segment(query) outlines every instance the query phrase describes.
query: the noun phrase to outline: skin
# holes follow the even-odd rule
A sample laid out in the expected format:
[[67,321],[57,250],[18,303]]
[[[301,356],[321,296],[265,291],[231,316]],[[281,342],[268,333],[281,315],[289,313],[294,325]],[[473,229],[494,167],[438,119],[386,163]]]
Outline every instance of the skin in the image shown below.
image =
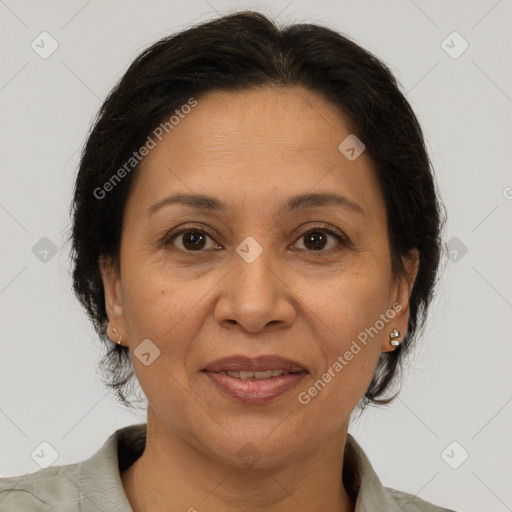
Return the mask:
[[[105,259],[101,263],[111,339],[129,346],[137,379],[148,400],[146,451],[121,477],[127,495],[134,511],[214,510],[219,511],[354,511],[354,506],[342,483],[342,464],[350,416],[372,379],[381,351],[395,350],[389,343],[389,332],[396,327],[403,337],[407,330],[410,294],[419,265],[416,249],[402,259],[408,275],[393,276],[384,203],[370,159],[365,153],[350,162],[337,147],[351,132],[349,122],[338,109],[315,93],[299,87],[259,88],[241,92],[212,92],[198,99],[198,105],[167,134],[142,162],[125,209],[119,271]],[[264,404],[243,404],[220,392],[200,370],[215,359],[234,354],[253,356],[275,354],[296,360],[309,372],[294,389]],[[364,330],[373,324],[398,301],[403,309],[306,405],[300,403],[297,395],[311,387]],[[336,192],[361,205],[362,214],[332,204],[278,215],[278,208],[292,195],[319,191]],[[179,204],[164,207],[149,216],[149,207],[175,192],[211,195],[229,204],[225,213],[196,209]],[[324,231],[322,250],[313,250],[303,232],[320,229],[328,223],[351,240],[346,245]],[[182,234],[166,245],[161,239],[187,226],[197,233],[199,222],[207,235],[205,244],[195,251],[189,237]],[[253,237],[264,250],[256,260],[249,264],[235,250],[246,237]],[[160,349],[160,356],[146,367],[132,352],[147,338]],[[260,459],[250,468],[236,455],[249,441],[259,453]]]

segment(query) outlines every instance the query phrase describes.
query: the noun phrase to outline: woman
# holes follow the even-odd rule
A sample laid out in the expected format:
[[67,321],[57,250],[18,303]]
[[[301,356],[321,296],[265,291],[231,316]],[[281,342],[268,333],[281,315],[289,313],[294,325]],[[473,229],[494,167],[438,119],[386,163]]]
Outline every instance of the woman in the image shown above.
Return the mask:
[[347,430],[352,413],[370,404],[388,403],[404,359],[423,324],[433,293],[440,255],[441,208],[418,121],[389,71],[378,59],[338,33],[316,25],[294,25],[280,29],[260,13],[248,12],[226,16],[160,40],[137,58],[103,104],[83,151],[73,203],[74,290],[109,349],[103,364],[107,381],[125,406],[135,377],[148,401],[147,423],[118,429],[89,460],[1,480],[0,505],[1,510],[237,511],[436,511],[447,510],[381,484],[364,452]]

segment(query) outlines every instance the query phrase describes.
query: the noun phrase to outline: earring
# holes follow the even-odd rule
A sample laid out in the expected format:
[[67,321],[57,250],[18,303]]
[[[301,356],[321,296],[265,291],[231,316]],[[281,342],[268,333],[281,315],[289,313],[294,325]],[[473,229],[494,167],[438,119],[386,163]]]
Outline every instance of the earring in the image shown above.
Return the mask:
[[[117,344],[121,344],[122,336],[120,336],[118,342],[117,340]],[[114,328],[112,329],[114,334],[117,334],[117,330],[118,329]]]
[[389,335],[390,337],[390,344],[395,347],[399,345],[400,345],[400,340],[399,342],[397,338],[401,335],[397,329],[392,330]]

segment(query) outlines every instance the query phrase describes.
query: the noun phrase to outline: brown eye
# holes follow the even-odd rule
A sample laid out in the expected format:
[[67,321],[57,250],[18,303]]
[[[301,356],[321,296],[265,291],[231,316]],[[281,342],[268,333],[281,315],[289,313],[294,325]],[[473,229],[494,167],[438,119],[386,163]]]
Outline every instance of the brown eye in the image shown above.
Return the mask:
[[[208,239],[212,241],[214,246],[216,245],[208,234],[203,231],[189,228],[190,229],[183,230],[173,235],[166,241],[166,245],[173,245],[182,250],[189,252],[201,252],[207,245]],[[174,242],[176,241],[181,242],[181,247]]]
[[333,238],[343,245],[345,241],[344,237],[331,229],[323,228],[313,228],[315,229],[310,229],[304,232],[300,235],[299,240],[302,240],[306,251],[323,251],[324,249],[328,250],[336,247],[336,245],[325,248],[329,243],[329,237]]
[[328,242],[326,233],[317,230],[315,231],[311,231],[305,234],[303,238],[304,240],[304,245],[309,249],[316,250],[320,250],[324,248]]

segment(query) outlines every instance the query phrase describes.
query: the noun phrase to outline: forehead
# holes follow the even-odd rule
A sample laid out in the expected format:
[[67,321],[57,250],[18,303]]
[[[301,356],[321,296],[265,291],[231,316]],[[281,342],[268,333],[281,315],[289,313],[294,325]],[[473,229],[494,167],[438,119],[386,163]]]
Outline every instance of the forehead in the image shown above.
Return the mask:
[[[253,89],[233,92],[229,91],[212,91],[199,98],[197,106],[179,121],[179,125],[172,129],[166,138],[171,146],[186,144],[188,160],[197,156],[200,160],[204,155],[204,148],[213,151],[228,151],[234,155],[247,156],[251,151],[269,149],[280,150],[280,156],[285,153],[310,151],[332,153],[338,146],[332,147],[333,140],[350,133],[348,117],[341,115],[340,109],[317,94],[301,87],[259,87]],[[149,157],[151,159],[164,151],[156,151]]]
[[176,124],[151,151],[140,166],[134,192],[144,203],[145,198],[154,202],[176,192],[223,196],[234,206],[247,207],[249,201],[260,203],[317,189],[324,191],[339,192],[354,202],[379,203],[379,192],[370,158],[364,152],[354,161],[348,160],[339,150],[339,144],[351,134],[351,123],[337,107],[317,94],[301,87],[262,87],[238,92],[214,91],[197,98],[197,105]]

